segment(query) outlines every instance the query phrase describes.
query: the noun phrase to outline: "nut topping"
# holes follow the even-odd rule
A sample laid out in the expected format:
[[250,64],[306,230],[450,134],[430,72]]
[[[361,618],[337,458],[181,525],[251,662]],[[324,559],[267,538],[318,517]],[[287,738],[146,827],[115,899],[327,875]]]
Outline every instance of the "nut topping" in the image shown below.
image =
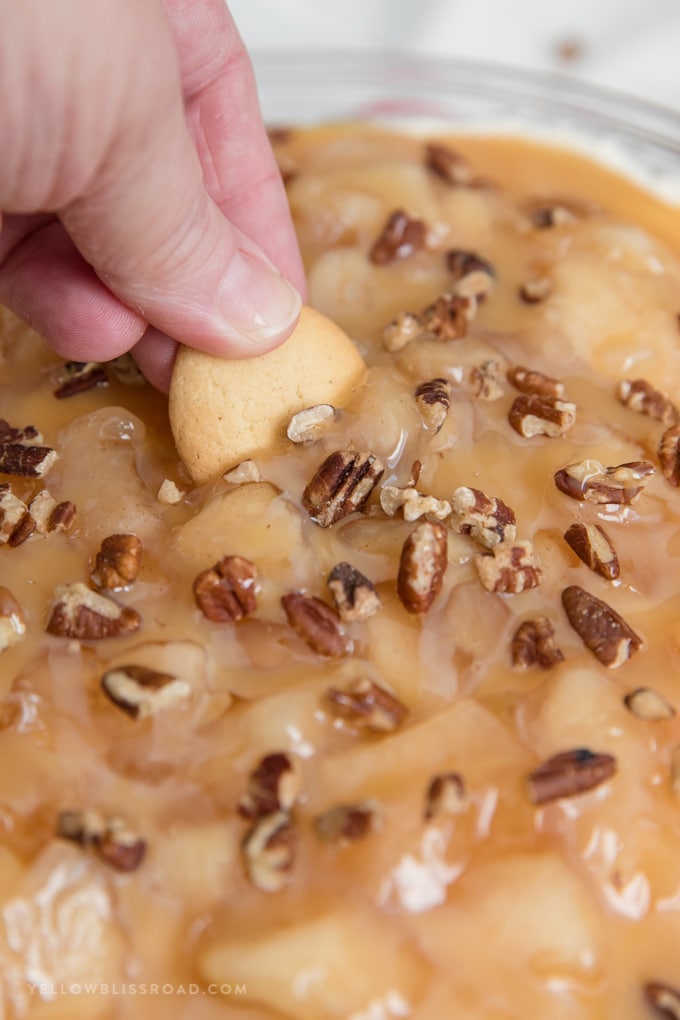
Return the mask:
[[665,479],[672,485],[676,487],[680,487],[680,424],[669,428],[664,432],[659,443],[658,454],[662,472]]
[[645,984],[643,991],[646,1002],[655,1009],[657,1014],[670,1020],[680,1020],[680,990],[670,985],[661,982],[653,981]]
[[549,669],[563,661],[565,657],[556,642],[554,629],[549,619],[543,615],[522,622],[515,632],[511,641],[511,655],[513,667],[524,670],[536,665],[543,669]]
[[0,488],[0,544],[6,543],[13,547],[19,546],[31,536],[36,533],[44,536],[49,533],[68,530],[75,520],[76,510],[74,504],[68,501],[57,503],[47,489],[39,491],[27,505],[12,493],[9,483],[1,483]]
[[397,352],[404,349],[409,343],[421,337],[423,331],[419,316],[405,311],[384,328],[382,336],[384,347],[391,352]]
[[277,811],[257,819],[244,837],[241,848],[247,875],[253,886],[261,891],[272,893],[279,892],[290,883],[295,852],[296,834],[288,812]]
[[446,265],[453,278],[453,292],[457,295],[468,297],[475,297],[479,302],[484,299],[492,287],[495,279],[495,271],[492,264],[475,252],[457,249],[446,252]]
[[500,399],[504,394],[504,389],[501,382],[502,374],[499,363],[494,359],[487,359],[476,365],[472,366],[469,371],[469,382],[470,390],[481,400],[490,402]]
[[133,718],[142,719],[152,716],[166,708],[172,708],[182,704],[190,697],[192,688],[186,681],[173,675],[142,666],[132,665],[121,665],[113,668],[104,673],[100,681],[102,689],[112,702]]
[[663,721],[674,717],[676,713],[674,707],[658,692],[651,688],[642,686],[637,688],[626,695],[623,700],[626,707],[638,718],[645,721]]
[[370,249],[369,256],[370,261],[376,265],[383,265],[409,257],[424,246],[426,239],[427,232],[425,224],[422,220],[412,218],[401,209],[394,211],[389,217],[381,234]]
[[52,635],[80,640],[96,640],[128,634],[137,630],[142,622],[138,612],[132,608],[120,605],[110,598],[93,591],[80,582],[57,587],[46,629]]
[[523,283],[520,287],[518,292],[521,300],[527,304],[538,304],[549,298],[553,291],[553,282],[548,276],[539,276],[531,278]]
[[294,591],[282,597],[281,602],[289,624],[309,647],[318,654],[330,658],[340,658],[352,654],[353,644],[346,635],[339,616],[336,612],[319,598]]
[[599,212],[599,206],[592,202],[585,202],[570,198],[559,198],[548,200],[543,199],[530,201],[527,205],[527,211],[532,224],[539,229],[546,229],[568,225],[579,219],[584,219]]
[[236,467],[224,474],[224,480],[231,484],[239,485],[261,481],[261,473],[257,463],[251,460],[245,460],[238,464]]
[[258,819],[276,812],[290,813],[301,794],[301,777],[294,758],[284,752],[275,752],[264,757],[249,775],[247,789],[239,802],[238,811],[243,818]]
[[26,631],[26,624],[23,612],[18,602],[7,588],[0,586],[0,653],[14,644],[24,636]]
[[554,476],[555,484],[560,491],[574,499],[600,504],[631,504],[636,500],[655,471],[654,467],[650,462],[644,461],[629,462],[624,464],[605,468],[598,460],[587,459],[558,470]]
[[578,586],[569,586],[562,592],[562,602],[571,626],[579,635],[586,646],[602,664],[609,668],[618,668],[631,658],[633,654],[642,647],[642,641],[619,614],[605,602],[597,598]]
[[287,428],[287,436],[290,441],[300,444],[313,442],[321,435],[335,419],[335,408],[329,404],[319,404],[304,409],[293,415]]
[[97,554],[91,577],[93,584],[100,589],[114,591],[129,587],[137,578],[141,563],[143,551],[142,541],[135,534],[115,534],[104,538]]
[[516,536],[516,518],[513,510],[499,498],[489,497],[480,490],[462,486],[454,491],[452,498],[452,508],[460,533],[467,534],[487,549],[492,549],[504,540],[513,541]]
[[0,544],[8,543],[12,546],[16,546],[29,537],[32,529],[27,529],[27,519],[30,523],[32,519],[24,502],[14,495],[9,483],[0,483]]
[[525,394],[532,394],[542,397],[562,398],[564,391],[564,384],[536,370],[532,370],[520,365],[508,369],[507,379],[516,389]]
[[333,597],[339,617],[346,622],[364,622],[375,614],[381,608],[381,601],[374,584],[357,569],[347,562],[341,562],[334,567],[328,576],[327,583]]
[[51,468],[57,459],[56,451],[49,447],[38,445],[28,445],[23,443],[5,442],[0,442],[0,473],[37,478],[43,477]]
[[647,381],[642,379],[622,380],[617,387],[617,397],[622,404],[630,409],[654,419],[668,426],[677,425],[680,421],[680,412],[668,395],[656,389]]
[[528,778],[528,792],[533,803],[539,805],[561,798],[574,796],[593,789],[607,781],[616,773],[617,765],[616,758],[608,753],[595,753],[583,747],[556,754],[533,771]]
[[335,806],[314,820],[314,825],[317,835],[325,842],[334,844],[338,846],[345,846],[353,842],[366,838],[380,828],[381,818],[379,805],[374,800],[367,800],[356,804]]
[[564,537],[567,543],[581,560],[592,570],[607,580],[614,580],[619,577],[620,569],[618,557],[613,543],[603,528],[597,524],[573,523],[565,533]]
[[165,505],[175,505],[181,502],[185,495],[184,491],[180,489],[172,479],[165,478],[159,487],[156,498],[159,502]]
[[403,518],[408,522],[412,522],[426,515],[441,521],[446,519],[451,513],[451,506],[448,501],[420,493],[415,487],[409,486],[402,488],[395,486],[383,486],[380,493],[380,504],[385,513],[389,516],[394,516],[400,508],[403,512]]
[[390,733],[399,728],[408,716],[408,709],[395,695],[381,685],[367,678],[359,678],[343,689],[330,687],[326,695],[330,708],[337,717],[360,730],[376,733]]
[[417,406],[424,424],[436,433],[441,429],[451,406],[451,385],[445,378],[436,378],[417,385],[415,396]]
[[105,366],[95,362],[83,362],[69,361],[63,365],[64,379],[54,392],[54,396],[58,399],[68,398],[100,386],[108,386],[108,378]]
[[456,772],[449,772],[437,775],[432,779],[427,789],[424,816],[425,820],[429,822],[442,817],[459,815],[466,809],[467,803],[465,784],[460,774]]
[[575,425],[576,415],[576,404],[556,397],[539,395],[535,393],[526,393],[515,398],[508,414],[508,420],[513,429],[525,438],[532,438],[536,436],[556,437],[564,435]]
[[35,522],[37,533],[41,535],[69,530],[75,520],[77,512],[74,504],[70,501],[57,502],[46,488],[37,493],[28,505],[28,511]]
[[423,614],[429,611],[435,598],[441,590],[448,561],[448,544],[446,528],[440,522],[426,520],[417,525],[406,540],[402,550],[397,581],[398,594],[406,610],[413,614]]
[[203,615],[209,620],[216,623],[236,622],[256,609],[256,593],[257,571],[255,565],[248,559],[234,554],[223,558],[212,567],[200,573],[193,582],[193,591],[196,602]]
[[475,316],[477,308],[477,302],[475,297],[452,294],[444,294],[437,298],[431,305],[427,306],[419,316],[422,332],[431,335],[434,339],[444,342],[461,339],[467,336],[469,324]]
[[302,502],[311,519],[321,527],[328,527],[344,517],[363,508],[383,474],[385,468],[379,459],[368,453],[356,453],[349,451],[336,451],[326,458],[304,490]]
[[447,184],[453,186],[468,186],[473,183],[474,177],[472,169],[466,158],[448,146],[436,143],[428,143],[425,150],[425,166]]
[[24,445],[28,445],[41,444],[43,439],[42,435],[36,427],[32,425],[27,426],[23,428],[17,428],[10,426],[7,420],[0,418],[0,444],[11,443],[16,443]]
[[146,843],[121,817],[106,817],[97,811],[75,811],[67,810],[60,813],[57,820],[56,834],[60,837],[76,842],[85,849],[93,849],[98,856],[117,871],[124,872],[133,872],[142,864],[146,851]]
[[474,559],[482,585],[488,591],[500,594],[518,594],[530,588],[540,585],[543,577],[542,569],[535,563],[532,546],[529,541],[514,541],[507,539],[495,545],[489,553],[479,555]]

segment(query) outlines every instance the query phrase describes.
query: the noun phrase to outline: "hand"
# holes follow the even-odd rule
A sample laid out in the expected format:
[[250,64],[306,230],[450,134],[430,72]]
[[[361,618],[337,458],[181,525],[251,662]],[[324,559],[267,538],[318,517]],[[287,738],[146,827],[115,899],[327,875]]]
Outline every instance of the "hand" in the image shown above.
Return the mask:
[[304,275],[281,180],[262,124],[250,62],[223,0],[0,0],[0,211],[0,300],[37,330],[64,358],[105,361],[131,349],[146,376],[162,390],[168,385],[177,341],[223,356],[248,357],[275,347],[293,330],[304,291]]

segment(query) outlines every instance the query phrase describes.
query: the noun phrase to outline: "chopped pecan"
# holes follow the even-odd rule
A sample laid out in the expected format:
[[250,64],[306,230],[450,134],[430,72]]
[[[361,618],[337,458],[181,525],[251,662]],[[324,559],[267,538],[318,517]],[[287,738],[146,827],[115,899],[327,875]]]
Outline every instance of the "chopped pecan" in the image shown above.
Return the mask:
[[514,541],[516,534],[516,517],[514,511],[498,497],[488,497],[482,490],[461,486],[454,491],[452,498],[452,508],[460,532],[469,535],[487,549],[492,549],[504,540]]
[[185,495],[184,491],[180,489],[172,479],[165,478],[159,487],[156,498],[159,502],[165,505],[175,505],[181,502]]
[[39,478],[44,476],[51,468],[57,459],[57,454],[55,450],[46,446],[12,442],[0,442],[0,473],[12,475]]
[[317,597],[306,595],[300,592],[292,592],[282,597],[281,602],[289,624],[309,647],[318,654],[330,658],[340,658],[351,654],[353,647],[352,642],[346,635],[339,616],[333,609]]
[[429,611],[435,598],[441,590],[448,559],[448,544],[446,527],[439,522],[426,520],[417,525],[407,538],[402,550],[397,581],[397,592],[406,610],[413,614],[423,614]]
[[296,833],[288,812],[276,811],[270,814],[257,818],[244,837],[241,848],[247,875],[253,886],[261,891],[272,893],[280,891],[290,883],[295,854]]
[[467,806],[467,798],[464,780],[458,772],[448,772],[434,776],[427,789],[424,815],[425,821],[431,821],[444,816],[453,816],[461,814]]
[[360,730],[364,730],[375,733],[386,733],[395,731],[407,718],[408,710],[394,694],[381,685],[368,678],[359,678],[343,689],[330,687],[326,695],[330,708],[337,717]]
[[112,599],[93,591],[80,582],[76,582],[57,587],[46,629],[49,633],[59,637],[66,637],[79,640],[95,640],[125,635],[136,631],[141,623],[141,617],[137,611],[129,607],[121,606]]
[[527,304],[538,304],[550,297],[553,291],[553,284],[551,279],[546,276],[531,277],[519,287],[518,293],[521,300]]
[[641,379],[622,380],[617,387],[617,397],[622,404],[630,409],[659,421],[668,426],[677,425],[680,421],[680,412],[668,395],[654,388],[647,380]]
[[26,504],[13,494],[9,483],[0,483],[0,544],[8,543],[13,546],[20,544],[34,530],[35,522],[32,529],[28,526],[33,519],[28,512]]
[[367,800],[356,804],[335,806],[314,820],[314,826],[317,834],[323,841],[340,846],[344,846],[367,837],[380,829],[381,817],[379,805],[374,800]]
[[185,702],[191,695],[191,686],[185,680],[173,675],[142,666],[132,664],[118,666],[106,671],[100,681],[102,689],[112,702],[133,718],[143,719],[152,716],[166,708],[172,708]]
[[363,508],[385,470],[382,462],[372,454],[348,451],[336,451],[328,456],[319,467],[303,492],[302,502],[311,519],[321,527],[328,527],[344,517]]
[[467,336],[469,324],[475,316],[477,308],[477,302],[474,297],[452,294],[443,294],[421,312],[419,318],[422,333],[429,334],[437,340],[444,342],[461,339]]
[[193,592],[197,605],[205,617],[212,622],[220,623],[237,621],[256,610],[256,601],[257,569],[251,561],[238,555],[230,555],[224,557],[212,567],[199,573],[193,583]]
[[14,644],[24,636],[26,631],[26,624],[23,612],[18,602],[7,588],[0,586],[0,653]]
[[419,384],[416,388],[415,393],[416,403],[422,419],[426,427],[431,429],[436,433],[440,430],[450,409],[451,403],[451,385],[445,378],[436,378]]
[[31,425],[21,428],[17,428],[10,426],[7,420],[0,418],[0,443],[16,443],[24,445],[41,444],[43,438],[40,432],[35,426]]
[[658,455],[663,476],[670,484],[676,487],[680,487],[680,424],[667,429],[661,437],[658,449]]
[[249,775],[246,792],[239,801],[238,812],[243,818],[258,819],[276,812],[290,813],[299,797],[302,789],[301,775],[294,757],[284,752],[276,752],[264,756]]
[[517,365],[510,368],[507,373],[507,379],[516,389],[525,394],[532,394],[542,397],[552,397],[558,399],[562,398],[564,391],[564,384],[536,370]]
[[380,493],[380,504],[385,513],[389,516],[394,516],[398,510],[402,509],[404,520],[412,522],[426,515],[433,517],[438,520],[445,520],[451,513],[451,506],[449,502],[435,497],[420,493],[414,486],[408,486],[403,488],[395,486],[382,486]]
[[617,771],[617,762],[615,757],[607,753],[594,753],[584,747],[555,754],[532,772],[528,778],[528,791],[533,804],[541,804],[566,797],[570,797],[594,789],[610,779]]
[[656,1011],[658,1015],[664,1017],[668,1020],[680,1020],[680,990],[668,984],[656,981],[650,981],[644,985],[643,992],[646,1002]]
[[108,375],[104,365],[96,362],[85,362],[67,361],[63,367],[64,379],[54,391],[54,396],[59,399],[69,398],[97,387],[108,385]]
[[488,591],[500,594],[518,594],[530,588],[540,585],[543,575],[542,571],[535,561],[530,541],[516,541],[505,539],[493,547],[491,552],[476,556],[475,562],[482,585]]
[[30,512],[27,509],[22,515],[13,528],[8,538],[8,544],[14,548],[22,544],[36,532],[36,521]]
[[115,816],[105,816],[97,811],[77,811],[67,810],[60,813],[58,817],[56,831],[59,837],[76,842],[85,849],[93,849],[96,854],[114,869],[123,872],[132,872],[140,866],[146,853],[146,842],[122,818]]
[[384,347],[391,352],[396,352],[402,350],[411,342],[419,338],[423,332],[419,317],[411,312],[404,312],[384,328],[382,336]]
[[586,646],[602,664],[609,668],[618,668],[631,658],[633,654],[641,648],[642,641],[619,614],[605,602],[597,598],[578,586],[568,586],[562,593],[562,602],[571,626],[579,635]]
[[261,472],[256,462],[249,460],[245,460],[238,464],[236,467],[224,474],[224,480],[232,484],[244,484],[257,482],[261,481]]
[[135,534],[113,534],[104,539],[96,556],[94,568],[91,574],[91,580],[97,588],[105,590],[119,590],[130,586],[136,580],[141,564],[143,549],[142,541]]
[[340,562],[332,569],[326,581],[333,597],[338,614],[344,622],[364,622],[376,613],[381,608],[381,601],[374,584],[356,568],[346,562]]
[[13,494],[9,483],[1,483],[0,488],[0,544],[5,543],[15,547],[23,543],[34,533],[45,535],[49,533],[68,530],[75,520],[76,510],[74,504],[69,501],[58,503],[45,488],[35,495],[28,505]]
[[490,262],[474,252],[460,249],[454,249],[446,252],[446,265],[453,278],[453,292],[459,296],[474,297],[481,302],[487,295],[493,285],[496,275],[493,267]]
[[425,223],[421,220],[410,217],[404,210],[398,209],[390,215],[380,235],[374,243],[369,252],[369,260],[376,265],[384,265],[400,259],[409,257],[424,246],[426,239],[427,232]]
[[111,372],[120,383],[129,386],[144,386],[148,384],[146,379],[136,364],[132,355],[128,352],[108,362],[108,367]]
[[549,619],[543,615],[525,621],[516,629],[511,641],[511,653],[512,663],[515,668],[525,670],[535,665],[548,670],[564,660],[564,656],[556,642],[554,629]]
[[526,210],[533,226],[539,229],[543,229],[563,226],[594,215],[600,211],[599,206],[592,202],[585,202],[572,198],[535,199],[527,203]]
[[617,466],[605,467],[598,460],[587,459],[558,470],[554,476],[555,484],[560,491],[574,499],[600,504],[631,504],[636,500],[655,471],[654,467],[650,462],[644,461],[629,462]]
[[502,374],[499,363],[494,359],[486,359],[477,365],[471,366],[469,374],[469,381],[472,392],[481,400],[488,401],[494,401],[503,396],[504,390],[501,382]]
[[624,704],[637,718],[647,721],[658,721],[667,720],[675,716],[676,712],[674,708],[663,695],[651,688],[642,686],[628,693],[624,698]]
[[28,511],[35,521],[37,533],[43,535],[69,530],[74,523],[77,513],[75,505],[70,501],[64,501],[58,502],[47,489],[42,489],[33,497],[28,506]]
[[335,419],[335,408],[329,404],[318,404],[299,411],[291,418],[287,428],[287,436],[290,441],[296,443],[310,443],[317,439]]
[[508,420],[513,429],[525,438],[540,436],[556,437],[564,435],[575,425],[576,415],[576,404],[556,397],[540,395],[535,393],[525,393],[515,398],[508,414]]
[[473,171],[467,159],[459,153],[447,146],[437,143],[427,143],[425,151],[425,166],[447,184],[453,186],[468,186],[472,184],[474,179]]
[[593,571],[608,580],[614,580],[619,577],[620,571],[619,561],[614,545],[604,529],[598,524],[573,523],[564,534],[565,541],[582,561]]

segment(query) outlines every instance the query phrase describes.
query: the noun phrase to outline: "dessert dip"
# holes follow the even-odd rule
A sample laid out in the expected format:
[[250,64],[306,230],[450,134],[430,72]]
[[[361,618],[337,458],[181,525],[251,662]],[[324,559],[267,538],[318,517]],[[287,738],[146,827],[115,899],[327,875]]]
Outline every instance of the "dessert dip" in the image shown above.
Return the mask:
[[[455,1016],[459,1020],[584,1020],[680,1017],[680,409],[680,213],[636,185],[570,151],[511,138],[413,136],[348,125],[271,132],[307,267],[311,304],[347,333],[367,365],[342,408],[329,401],[297,408],[268,445],[198,485],[176,455],[165,400],[145,383],[128,357],[106,365],[65,363],[7,313],[0,343],[0,1015],[10,1018],[214,1020],[380,1020]],[[221,424],[205,425],[211,444]]]

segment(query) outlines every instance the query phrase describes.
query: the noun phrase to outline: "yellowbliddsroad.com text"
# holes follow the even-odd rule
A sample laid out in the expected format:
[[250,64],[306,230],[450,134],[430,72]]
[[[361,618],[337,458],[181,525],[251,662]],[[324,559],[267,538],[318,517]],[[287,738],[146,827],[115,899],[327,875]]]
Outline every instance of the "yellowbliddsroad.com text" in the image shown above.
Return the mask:
[[246,984],[216,983],[201,985],[194,983],[179,984],[167,983],[132,983],[122,982],[118,983],[64,982],[38,982],[29,984],[30,993],[47,1000],[63,995],[79,996],[84,995],[141,996],[199,996],[203,995],[240,996],[248,996]]

